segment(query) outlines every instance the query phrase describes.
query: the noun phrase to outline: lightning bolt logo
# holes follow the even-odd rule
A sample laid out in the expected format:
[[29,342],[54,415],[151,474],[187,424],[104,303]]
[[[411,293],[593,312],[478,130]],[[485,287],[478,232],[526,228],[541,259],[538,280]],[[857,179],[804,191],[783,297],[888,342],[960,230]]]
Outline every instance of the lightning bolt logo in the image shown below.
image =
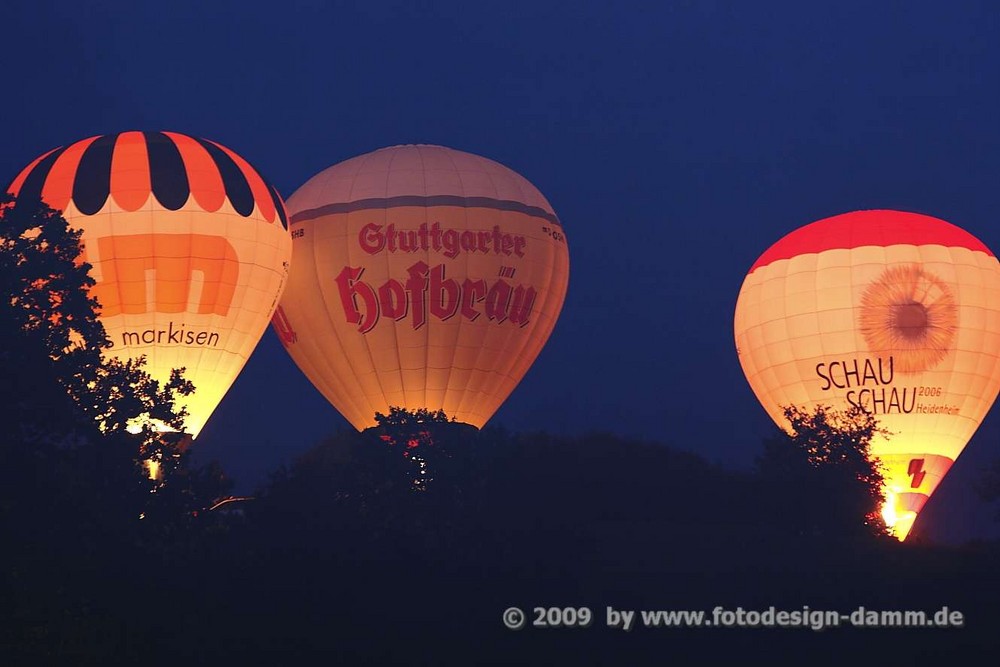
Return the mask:
[[925,460],[921,458],[919,459],[911,459],[908,468],[908,475],[912,477],[911,488],[920,488],[926,474],[923,468]]

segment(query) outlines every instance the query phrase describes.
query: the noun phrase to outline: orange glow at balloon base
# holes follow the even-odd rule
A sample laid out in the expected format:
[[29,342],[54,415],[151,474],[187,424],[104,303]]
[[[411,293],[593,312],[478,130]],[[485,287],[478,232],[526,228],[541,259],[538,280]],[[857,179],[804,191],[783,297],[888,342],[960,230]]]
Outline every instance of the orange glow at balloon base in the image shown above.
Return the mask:
[[881,514],[883,520],[893,536],[897,538],[901,542],[905,540],[909,533],[917,516],[917,512],[910,510],[898,510],[897,507],[898,498],[896,493],[892,491],[885,491],[886,499],[882,507]]

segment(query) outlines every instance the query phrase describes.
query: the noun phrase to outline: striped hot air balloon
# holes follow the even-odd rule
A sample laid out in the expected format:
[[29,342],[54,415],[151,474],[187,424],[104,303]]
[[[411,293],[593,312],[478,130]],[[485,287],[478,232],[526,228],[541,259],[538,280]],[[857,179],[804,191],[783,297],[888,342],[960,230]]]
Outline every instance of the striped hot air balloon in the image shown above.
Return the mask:
[[390,407],[439,410],[462,422],[481,427],[515,388],[551,334],[566,294],[569,264],[567,244],[562,225],[545,197],[523,177],[490,159],[439,146],[413,145],[384,148],[320,171],[289,199],[294,252],[289,284],[273,323],[293,360],[326,398],[359,430],[375,425],[375,412],[388,413]]
[[92,264],[93,294],[101,305],[100,317],[114,346],[104,354],[123,359],[146,355],[151,376],[166,381],[172,368],[185,367],[197,390],[183,401],[189,412],[185,430],[196,437],[243,367],[267,326],[284,287],[292,247],[283,202],[274,188],[245,159],[218,143],[172,132],[127,132],[86,139],[48,152],[27,166],[7,188],[16,197],[39,197],[51,207],[60,210],[73,228],[82,229],[83,260]]
[[871,450],[885,465],[887,502],[882,515],[900,540],[906,537],[915,519],[980,424],[1000,391],[1000,262],[983,243],[957,226],[926,215],[873,209],[836,216],[799,228],[773,245],[753,264],[738,296],[735,318],[735,336],[740,362],[754,392],[778,426],[787,427],[781,408],[792,405],[811,410],[820,405],[842,408],[859,405],[873,414],[892,435],[876,437]]

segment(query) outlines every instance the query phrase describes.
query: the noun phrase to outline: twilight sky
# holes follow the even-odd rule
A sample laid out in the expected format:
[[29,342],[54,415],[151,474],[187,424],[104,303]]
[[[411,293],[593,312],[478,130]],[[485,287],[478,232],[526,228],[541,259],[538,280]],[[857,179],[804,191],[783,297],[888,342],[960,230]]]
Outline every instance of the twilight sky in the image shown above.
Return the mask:
[[[771,424],[743,377],[732,340],[733,309],[744,274],[765,248],[795,227],[835,214],[863,208],[895,208],[933,215],[962,226],[996,251],[1000,248],[996,213],[1000,197],[1000,8],[989,2],[838,2],[822,8],[803,2],[455,2],[110,2],[77,3],[40,0],[8,7],[4,17],[5,143],[0,168],[7,181],[42,152],[92,135],[131,130],[172,130],[216,140],[248,158],[286,197],[318,171],[356,155],[399,143],[439,144],[489,157],[524,175],[546,195],[563,222],[570,248],[570,287],[562,315],[546,348],[493,421],[513,429],[573,433],[598,429],[656,439],[738,468],[750,466]],[[346,423],[297,369],[270,330],[196,443],[200,458],[219,458],[245,491],[262,481],[266,472]],[[976,502],[969,486],[983,465],[1000,456],[1000,409],[994,408],[920,518],[929,535],[953,541],[995,531],[991,509]]]

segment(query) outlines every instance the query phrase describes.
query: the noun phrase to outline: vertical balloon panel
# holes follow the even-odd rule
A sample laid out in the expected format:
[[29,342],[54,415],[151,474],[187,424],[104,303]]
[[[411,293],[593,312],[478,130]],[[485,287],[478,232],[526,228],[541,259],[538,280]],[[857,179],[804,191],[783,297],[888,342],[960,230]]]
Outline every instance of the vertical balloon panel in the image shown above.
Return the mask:
[[569,258],[560,224],[546,201],[527,181],[494,161],[435,146],[402,146],[382,150],[339,164],[314,177],[289,199],[293,241],[292,271],[275,327],[294,360],[315,385],[357,429],[373,426],[375,412],[387,413],[390,407],[441,409],[458,420],[482,427],[516,386],[550,335],[566,292]]
[[766,252],[750,271],[741,290],[736,309],[735,328],[739,358],[754,393],[777,424],[787,427],[782,408],[792,405],[811,410],[822,404],[840,409],[858,405],[873,413],[891,436],[877,438],[871,449],[885,465],[887,503],[882,514],[902,540],[919,512],[978,427],[1000,390],[1000,264],[983,244],[955,226],[930,217],[891,211],[865,211],[820,221],[790,234]]
[[124,360],[145,354],[150,375],[165,381],[173,368],[185,368],[185,377],[195,385],[195,393],[179,401],[189,409],[185,430],[196,437],[245,364],[272,316],[286,278],[292,246],[280,197],[244,159],[218,144],[174,133],[127,133],[85,140],[51,153],[52,159],[31,164],[11,186],[17,195],[39,195],[52,207],[61,210],[72,227],[82,229],[83,260],[91,264],[92,292],[101,305],[100,318],[113,345],[104,355]]

